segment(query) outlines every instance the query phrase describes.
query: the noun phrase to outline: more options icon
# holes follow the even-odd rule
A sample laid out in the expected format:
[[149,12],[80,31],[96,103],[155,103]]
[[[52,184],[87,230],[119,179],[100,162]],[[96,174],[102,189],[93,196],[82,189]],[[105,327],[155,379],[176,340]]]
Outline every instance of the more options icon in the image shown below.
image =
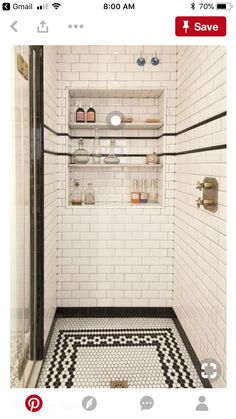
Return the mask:
[[11,7],[10,4],[11,3],[3,3],[2,6],[2,10],[7,11],[9,11]]
[[143,396],[145,397],[142,397],[140,401],[141,409],[142,410],[148,410],[152,409],[154,405],[154,401],[152,397],[148,396]]

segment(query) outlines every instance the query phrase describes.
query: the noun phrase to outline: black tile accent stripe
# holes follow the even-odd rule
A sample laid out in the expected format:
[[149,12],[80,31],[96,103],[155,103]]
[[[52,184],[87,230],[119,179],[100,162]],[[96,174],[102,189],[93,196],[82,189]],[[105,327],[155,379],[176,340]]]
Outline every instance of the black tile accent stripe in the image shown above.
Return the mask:
[[213,151],[215,150],[226,149],[227,147],[226,143],[221,145],[212,146],[196,149],[188,150],[180,152],[176,152],[175,154],[176,156],[181,155],[188,154],[192,154],[200,152]]
[[57,136],[68,136],[67,132],[66,134],[64,133],[59,133],[54,130],[48,126],[49,125],[44,124],[44,128],[46,129]]
[[[70,153],[55,152],[48,150],[44,150],[45,155],[46,154],[49,154],[59,156],[71,156],[74,154]],[[146,157],[146,154],[116,154],[116,156],[123,157]],[[104,154],[101,154],[102,157],[104,157],[108,156],[108,153]],[[84,166],[86,167],[86,163]],[[118,164],[117,166],[119,166]]]
[[[158,154],[159,157],[170,156],[177,156],[181,155],[198,153],[200,152],[213,151],[227,148],[227,144],[221,144],[223,145],[219,145],[206,147],[196,149],[181,151],[183,152],[163,153]],[[44,150],[44,153],[59,156],[72,156],[72,154],[70,153],[55,152],[48,150]],[[117,154],[117,156],[122,157],[146,157],[146,154]],[[108,156],[108,154],[102,154],[102,158]]]
[[[190,126],[180,131],[172,133],[162,133],[161,135],[157,136],[146,136],[142,137],[142,136],[137,137],[123,136],[112,136],[113,139],[159,139],[165,136],[165,137],[172,136],[177,136],[206,124],[226,116],[227,115],[227,111],[225,111],[218,114]],[[44,128],[50,131],[56,135],[59,136],[66,136],[72,139],[78,139],[82,137],[80,136],[72,136],[66,132],[64,133],[59,133],[55,131],[45,124],[44,123]],[[111,136],[101,136],[100,138],[103,139],[110,139],[112,137]],[[92,139],[95,137],[91,136],[83,136],[84,139]]]
[[195,124],[180,131],[175,134],[173,134],[177,136],[191,130],[197,128],[201,126],[209,123],[216,120],[226,116],[227,114],[227,112],[225,111],[216,115],[206,119],[200,122]]
[[61,307],[57,307],[56,313],[56,317],[60,318],[77,317],[124,317],[150,317],[173,318],[175,315],[174,310],[170,307]]
[[[118,139],[159,139],[165,137],[173,136],[177,136],[211,122],[226,116],[227,112],[225,111],[214,116],[206,119],[200,122],[175,133],[164,133],[159,136],[154,136],[149,137],[147,136],[143,137],[139,137],[115,136],[111,138]],[[221,144],[221,145],[205,147],[201,148],[170,153],[163,153],[159,154],[159,157],[168,156],[175,156],[187,154],[191,154],[201,152],[211,151],[223,149],[227,148],[227,144]],[[72,139],[78,139],[82,137],[78,136],[72,136],[67,133],[58,133],[46,125],[43,127],[58,136],[66,136]],[[144,157],[147,155],[141,154],[118,154],[119,157]],[[61,156],[71,156],[71,153],[61,153],[53,152],[48,150],[44,150],[45,153],[50,154]],[[92,139],[95,137],[89,136],[83,136],[84,139]],[[110,139],[110,136],[102,136],[101,139]],[[102,154],[103,158],[109,154]]]
[[178,152],[170,153],[165,153],[159,154],[159,157],[166,156],[176,156],[188,154],[192,154],[201,152],[212,151],[223,149],[226,149],[227,147],[227,145],[226,144],[222,144],[220,145],[212,146],[195,149],[182,151]]

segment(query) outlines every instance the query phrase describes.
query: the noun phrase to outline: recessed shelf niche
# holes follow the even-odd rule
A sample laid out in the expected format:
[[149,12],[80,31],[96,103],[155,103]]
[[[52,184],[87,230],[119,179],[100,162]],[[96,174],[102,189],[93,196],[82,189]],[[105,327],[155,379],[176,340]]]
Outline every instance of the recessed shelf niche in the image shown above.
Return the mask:
[[[92,183],[96,193],[96,203],[92,206],[82,206],[91,208],[102,207],[124,207],[159,208],[164,205],[164,182],[165,156],[159,157],[159,164],[153,165],[146,165],[146,155],[154,152],[163,155],[165,148],[165,144],[162,135],[164,131],[166,117],[165,104],[165,88],[152,89],[79,89],[68,89],[67,104],[68,146],[67,145],[68,159],[67,205],[71,204],[71,195],[75,178],[79,179],[83,191],[88,183]],[[103,164],[103,159],[100,165],[93,165],[92,160],[86,164],[71,164],[71,155],[78,146],[79,138],[84,138],[84,147],[91,155],[96,128],[98,128],[102,155],[106,156],[109,152],[111,139],[115,139],[115,153],[120,157],[120,164],[116,165]],[[145,179],[149,185],[152,178],[156,179],[158,183],[159,202],[155,204],[130,204],[130,194],[134,179],[140,180]],[[85,113],[91,101],[96,112],[96,123],[86,123],[79,124],[75,122],[76,109],[81,101]],[[112,129],[106,125],[106,119],[107,113],[118,111],[125,115],[133,117],[133,122],[124,124],[121,129]],[[158,118],[159,123],[145,123],[146,118]],[[81,206],[74,207],[79,210]]]

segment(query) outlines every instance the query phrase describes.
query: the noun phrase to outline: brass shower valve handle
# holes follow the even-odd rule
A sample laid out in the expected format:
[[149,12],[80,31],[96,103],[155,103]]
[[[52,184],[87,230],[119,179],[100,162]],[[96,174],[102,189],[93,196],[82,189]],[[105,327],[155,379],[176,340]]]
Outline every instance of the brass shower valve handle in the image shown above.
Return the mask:
[[202,191],[202,196],[197,198],[196,203],[197,207],[200,208],[202,204],[204,209],[210,212],[215,213],[218,209],[218,182],[216,178],[210,177],[204,177],[203,181],[202,182],[198,181],[196,187],[198,190]]
[[196,187],[196,189],[200,190],[207,189],[212,189],[214,188],[214,184],[211,182],[199,182],[198,180]]
[[197,206],[199,209],[202,204],[203,206],[203,198],[202,200],[199,196],[196,201]]
[[215,205],[215,202],[211,200],[201,199],[203,198],[198,197],[196,201],[197,206],[199,209],[202,204],[204,207],[211,206]]
[[204,183],[203,182],[199,182],[198,180],[196,187],[196,189],[201,190],[203,189],[204,185]]

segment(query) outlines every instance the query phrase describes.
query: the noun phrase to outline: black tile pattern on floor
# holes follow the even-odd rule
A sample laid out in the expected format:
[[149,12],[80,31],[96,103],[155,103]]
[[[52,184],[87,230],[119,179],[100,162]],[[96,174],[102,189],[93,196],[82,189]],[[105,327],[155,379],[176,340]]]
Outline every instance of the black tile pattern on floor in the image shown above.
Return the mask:
[[[63,328],[58,325],[53,341],[53,346],[49,352],[39,380],[39,387],[54,388],[95,387],[109,387],[112,380],[127,380],[130,387],[141,387],[190,388],[203,387],[187,354],[171,319],[160,320],[157,328],[155,320],[151,321],[145,320],[138,323],[141,327],[135,327],[134,323],[127,327],[130,322],[126,322],[126,327],[117,327],[119,323],[110,319],[104,319],[97,323],[87,318],[87,323],[90,327],[94,323],[96,328],[84,328],[86,321],[82,324],[82,328],[73,328],[76,320],[79,325],[79,319],[59,319],[63,322]],[[102,324],[106,325],[107,320],[108,328],[99,328]]]

